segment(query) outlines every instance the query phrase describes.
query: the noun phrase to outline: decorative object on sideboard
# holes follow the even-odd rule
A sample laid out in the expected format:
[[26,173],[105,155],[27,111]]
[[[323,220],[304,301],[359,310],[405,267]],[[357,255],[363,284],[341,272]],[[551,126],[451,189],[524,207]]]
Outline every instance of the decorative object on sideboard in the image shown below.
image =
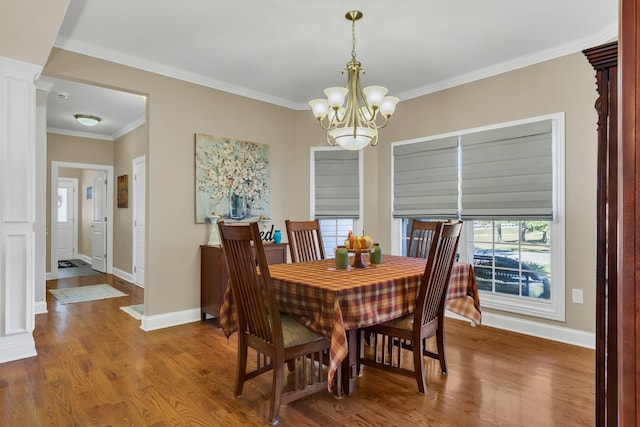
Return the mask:
[[221,216],[212,211],[211,216],[206,217],[205,222],[206,220],[208,231],[208,238],[207,245],[212,246],[216,246],[221,244],[219,236],[218,227],[217,223],[221,220]]
[[204,223],[210,212],[217,212],[225,222],[239,221],[244,222],[258,221],[262,217],[269,218],[270,178],[269,145],[195,133],[195,223]]
[[273,239],[274,243],[278,244],[281,243],[282,237],[281,230],[277,229],[276,229],[273,234]]
[[323,129],[327,130],[327,144],[332,145],[338,145],[345,149],[352,150],[358,150],[363,148],[367,145],[376,146],[378,142],[378,129],[385,127],[390,117],[394,112],[399,99],[391,96],[386,96],[387,88],[380,86],[371,86],[361,89],[360,78],[360,72],[365,73],[356,57],[355,21],[359,20],[364,15],[359,11],[348,11],[344,18],[352,22],[352,46],[351,59],[341,73],[348,72],[347,87],[331,87],[323,90],[328,99],[316,99],[309,101],[313,113]]

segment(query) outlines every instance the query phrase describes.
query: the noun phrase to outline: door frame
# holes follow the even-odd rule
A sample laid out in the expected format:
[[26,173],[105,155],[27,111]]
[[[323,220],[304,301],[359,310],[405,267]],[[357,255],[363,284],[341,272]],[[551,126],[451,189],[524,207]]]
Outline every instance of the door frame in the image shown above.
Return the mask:
[[65,168],[82,169],[102,171],[106,172],[107,178],[106,206],[107,226],[106,230],[107,244],[107,253],[106,274],[112,274],[113,270],[113,213],[114,199],[113,192],[114,179],[113,166],[107,165],[51,161],[51,189],[50,200],[52,208],[50,210],[50,240],[49,244],[50,250],[50,279],[57,279],[58,275],[57,258],[56,248],[57,248],[57,210],[52,207],[57,205],[57,193],[59,168]]
[[[73,197],[72,201],[73,203],[72,214],[73,218],[72,222],[73,234],[73,247],[72,254],[71,258],[76,258],[78,255],[78,245],[79,223],[78,219],[79,207],[79,199],[80,195],[79,191],[78,178],[58,177],[58,183],[57,187],[59,189],[60,181],[67,182],[71,183],[73,187]],[[57,210],[56,212],[56,236],[58,236]],[[59,259],[58,254],[57,255],[58,249],[56,245],[56,258]],[[53,204],[52,207],[53,210]]]
[[[145,242],[144,247],[145,259],[139,260],[137,258],[137,239],[136,223],[138,219],[136,212],[140,201],[146,199],[146,154],[132,159],[132,173],[134,177],[133,189],[132,206],[133,221],[132,226],[132,264],[133,268],[137,268],[141,263],[144,268],[144,277],[146,282],[146,255],[147,251],[146,246],[146,202],[144,203],[145,211],[144,209],[145,223],[144,240]],[[142,195],[138,193],[137,175],[138,171],[138,165],[144,164],[145,170],[145,186]],[[136,271],[132,271],[132,283],[143,288],[145,286],[144,282],[140,284],[136,282]]]

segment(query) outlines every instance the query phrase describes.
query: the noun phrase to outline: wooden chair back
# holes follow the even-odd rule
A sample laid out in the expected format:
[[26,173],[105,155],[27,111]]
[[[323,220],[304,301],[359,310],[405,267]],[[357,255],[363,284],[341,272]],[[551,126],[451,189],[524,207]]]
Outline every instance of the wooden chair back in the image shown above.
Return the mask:
[[422,221],[415,219],[413,219],[409,236],[407,252],[407,256],[418,258],[428,258],[435,234],[440,222],[436,221]]
[[[220,236],[230,277],[232,294],[237,308],[239,331],[255,338],[269,347],[282,347],[283,340],[281,322],[276,300],[271,283],[270,275],[258,226],[255,222],[248,225],[226,225],[222,221],[219,225]],[[269,350],[263,349],[262,353],[271,354]]]
[[302,262],[319,260],[325,258],[325,256],[319,220],[301,221],[291,221],[287,219],[285,223],[287,235],[292,262]]
[[437,239],[430,247],[427,264],[418,295],[415,312],[414,329],[419,329],[438,318],[440,324],[443,320],[446,296],[462,228],[462,221],[438,223]]

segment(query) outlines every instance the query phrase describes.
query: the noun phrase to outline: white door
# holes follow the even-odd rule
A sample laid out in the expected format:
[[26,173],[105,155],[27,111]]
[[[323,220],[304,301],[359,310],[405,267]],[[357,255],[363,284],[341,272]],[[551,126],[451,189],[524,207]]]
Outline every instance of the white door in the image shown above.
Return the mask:
[[133,160],[134,187],[133,185],[133,206],[134,214],[133,221],[134,225],[133,248],[133,268],[134,282],[144,288],[145,272],[145,220],[146,206],[145,202],[146,190],[146,158],[143,156]]
[[106,260],[107,248],[106,229],[107,224],[106,205],[107,185],[105,172],[97,172],[94,177],[93,184],[92,229],[92,269],[104,273],[106,272]]
[[57,260],[69,260],[74,259],[77,255],[77,237],[78,233],[77,229],[78,225],[77,219],[78,205],[77,189],[78,185],[77,179],[71,178],[58,178],[58,189],[57,208],[58,214],[57,233]]

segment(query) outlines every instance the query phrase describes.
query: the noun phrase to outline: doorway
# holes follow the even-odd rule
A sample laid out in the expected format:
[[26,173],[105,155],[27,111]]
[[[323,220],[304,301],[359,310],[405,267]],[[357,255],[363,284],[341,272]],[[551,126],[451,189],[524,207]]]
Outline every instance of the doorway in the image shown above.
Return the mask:
[[[51,188],[56,189],[65,179],[60,176],[60,171],[68,169],[94,172],[91,181],[91,185],[81,184],[80,197],[76,199],[91,203],[91,230],[95,230],[97,225],[100,239],[96,239],[96,233],[91,232],[90,254],[79,254],[76,249],[77,256],[92,264],[92,268],[105,273],[112,274],[113,266],[112,258],[113,244],[113,192],[106,191],[107,188],[113,188],[113,166],[52,161],[51,166]],[[58,205],[58,196],[57,191],[51,191],[50,236],[50,280],[59,278],[58,265],[58,250],[59,242],[64,236],[60,234],[58,229],[59,215],[58,209],[52,208]],[[77,224],[82,224],[82,220],[78,220]]]
[[67,178],[59,177],[57,189],[57,245],[56,249],[57,253],[57,261],[68,261],[77,257],[78,249],[78,179],[74,178]]

